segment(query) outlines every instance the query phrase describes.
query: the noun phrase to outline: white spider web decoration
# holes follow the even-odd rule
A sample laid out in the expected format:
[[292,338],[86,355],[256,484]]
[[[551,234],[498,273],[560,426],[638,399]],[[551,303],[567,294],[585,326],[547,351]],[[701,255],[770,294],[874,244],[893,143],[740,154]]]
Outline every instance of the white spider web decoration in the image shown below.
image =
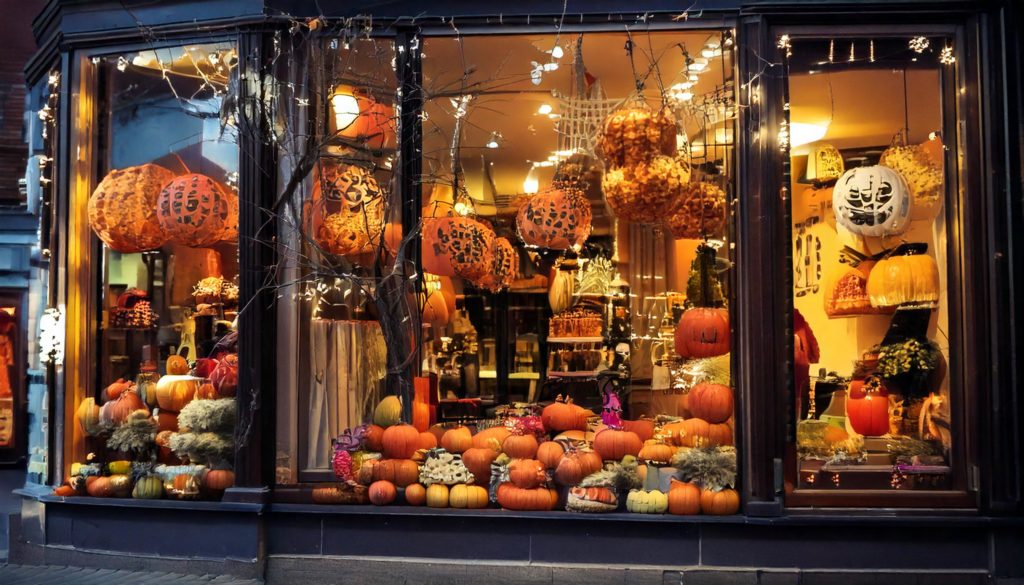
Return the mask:
[[598,138],[606,118],[623,103],[623,99],[605,99],[599,80],[590,88],[588,97],[558,97],[561,116],[556,125],[556,131],[558,135],[558,150],[597,156],[596,147]]

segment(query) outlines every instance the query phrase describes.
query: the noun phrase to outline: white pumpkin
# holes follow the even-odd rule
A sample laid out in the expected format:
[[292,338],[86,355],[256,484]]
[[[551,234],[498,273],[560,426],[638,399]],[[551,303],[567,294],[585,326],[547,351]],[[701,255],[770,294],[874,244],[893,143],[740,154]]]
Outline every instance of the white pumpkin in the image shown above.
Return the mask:
[[839,178],[833,191],[833,207],[838,224],[855,234],[870,237],[878,237],[902,234],[909,226],[911,218],[911,198],[908,186],[902,176],[897,172],[887,167],[877,165],[868,167],[859,167],[848,170]]
[[646,491],[633,489],[627,494],[626,507],[629,512],[647,514],[664,514],[668,508],[668,497],[666,493],[659,491]]

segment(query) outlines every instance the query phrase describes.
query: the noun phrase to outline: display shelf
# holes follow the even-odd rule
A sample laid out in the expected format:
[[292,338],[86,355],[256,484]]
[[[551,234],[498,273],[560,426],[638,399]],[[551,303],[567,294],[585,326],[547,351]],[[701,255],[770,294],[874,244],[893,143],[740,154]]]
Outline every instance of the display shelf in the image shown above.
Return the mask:
[[573,371],[569,372],[555,371],[548,371],[548,378],[581,378],[594,377],[603,371]]
[[603,343],[605,339],[599,336],[592,336],[590,337],[550,337],[546,339],[547,343],[556,344],[589,343]]
[[[508,379],[515,380],[539,380],[541,375],[537,372],[516,372],[508,374]],[[497,379],[497,370],[480,370],[477,375],[481,379]]]

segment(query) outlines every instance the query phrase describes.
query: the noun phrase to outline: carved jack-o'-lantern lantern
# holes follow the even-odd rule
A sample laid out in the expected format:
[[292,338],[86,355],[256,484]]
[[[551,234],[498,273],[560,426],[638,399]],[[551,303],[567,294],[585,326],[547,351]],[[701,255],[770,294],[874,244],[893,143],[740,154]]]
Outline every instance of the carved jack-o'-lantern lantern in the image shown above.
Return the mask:
[[505,238],[499,237],[494,239],[492,254],[493,258],[491,271],[475,283],[478,287],[486,289],[492,292],[497,292],[509,286],[516,278],[519,262],[519,257],[513,245]]
[[847,417],[851,427],[859,434],[869,436],[876,436],[883,435],[889,432],[889,406],[888,391],[878,378],[871,376],[866,379],[856,379],[851,382],[847,399],[845,403]]
[[310,213],[317,243],[328,253],[349,257],[371,252],[380,243],[385,221],[385,205],[386,191],[382,189],[370,170],[354,165],[340,164],[322,159],[316,168]]
[[553,190],[535,195],[520,207],[516,220],[517,229],[520,237],[527,245],[557,250],[564,250],[581,245],[589,235],[591,229],[592,215],[591,205],[582,193],[574,189],[567,190]]
[[844,162],[842,156],[836,147],[830,144],[822,143],[814,147],[808,155],[806,175],[807,180],[822,182],[838,179],[845,171]]
[[157,217],[162,228],[171,240],[190,247],[207,247],[219,241],[238,239],[238,199],[236,195],[208,176],[196,173],[189,173],[175,178],[161,189],[157,203]]
[[694,182],[684,186],[679,196],[665,216],[665,224],[676,239],[688,238],[697,239],[707,236],[712,237],[721,235],[725,226],[727,214],[726,196],[723,190],[714,184],[703,182]]
[[868,167],[859,167],[846,171],[838,181],[833,192],[833,207],[838,223],[853,233],[863,236],[875,237],[895,235],[902,233],[909,227],[912,205],[907,184],[899,173],[887,167],[877,165]]
[[[314,200],[322,200],[326,202],[338,202],[345,207],[354,211],[375,200],[381,199],[385,193],[370,170],[356,165],[340,165],[322,161],[318,168],[317,179],[314,183]],[[319,197],[315,194],[319,190]]]
[[161,227],[161,223],[157,218],[157,201],[162,188],[174,178],[174,172],[155,164],[145,164],[112,171],[100,182],[88,201],[88,216],[90,225],[99,238],[111,248],[122,253],[133,253],[151,250],[161,247],[167,240],[168,236]]
[[429,218],[423,219],[422,238],[422,257],[424,270],[442,276],[457,276],[476,282],[489,272],[493,265],[493,243],[495,236],[493,230],[484,224],[470,218],[461,216]]

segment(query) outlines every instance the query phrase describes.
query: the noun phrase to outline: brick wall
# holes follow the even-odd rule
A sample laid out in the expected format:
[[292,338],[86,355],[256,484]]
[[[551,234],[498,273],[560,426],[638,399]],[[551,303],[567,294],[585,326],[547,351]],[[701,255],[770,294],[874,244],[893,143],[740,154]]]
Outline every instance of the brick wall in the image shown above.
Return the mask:
[[31,21],[46,3],[42,0],[3,1],[3,15],[0,19],[0,86],[0,206],[16,205],[24,203],[18,189],[18,180],[24,176],[27,150],[22,133],[24,122],[25,98],[25,85],[23,67],[36,48],[31,29]]

